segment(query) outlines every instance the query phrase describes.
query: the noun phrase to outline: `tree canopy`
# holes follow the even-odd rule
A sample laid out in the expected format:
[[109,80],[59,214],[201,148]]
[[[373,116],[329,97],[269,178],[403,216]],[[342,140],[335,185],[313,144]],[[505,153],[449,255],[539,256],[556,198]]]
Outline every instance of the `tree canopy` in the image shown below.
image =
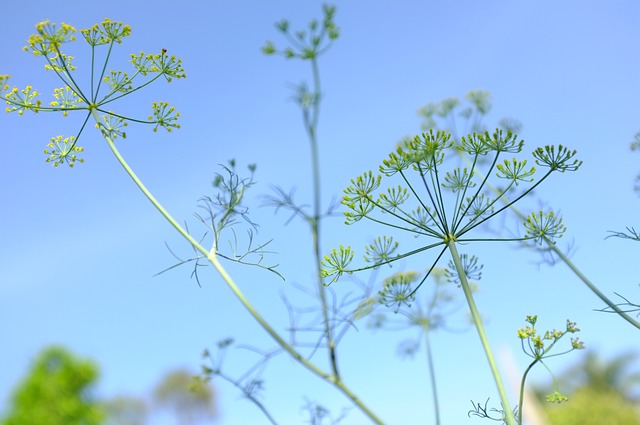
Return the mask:
[[13,393],[8,414],[3,418],[1,424],[6,425],[42,424],[53,425],[99,425],[103,423],[105,416],[101,407],[93,397],[91,390],[98,377],[98,367],[91,361],[78,358],[62,347],[53,346],[46,349],[37,356],[29,372]]

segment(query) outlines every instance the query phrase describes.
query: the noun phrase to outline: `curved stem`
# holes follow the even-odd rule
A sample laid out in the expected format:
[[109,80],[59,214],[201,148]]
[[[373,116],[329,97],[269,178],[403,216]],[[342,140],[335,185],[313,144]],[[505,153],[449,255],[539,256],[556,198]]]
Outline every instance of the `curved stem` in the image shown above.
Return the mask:
[[92,114],[97,124],[100,126],[103,137],[112,151],[118,161],[141,191],[167,221],[198,251],[203,254],[219,273],[227,285],[248,311],[254,317],[267,333],[275,339],[281,347],[295,358],[300,361],[320,376],[326,379],[330,377],[310,363],[305,359],[278,334],[252,306],[218,260],[215,252],[207,250],[184,229],[175,220],[156,199],[138,177],[119,152],[112,139],[101,127],[101,122],[96,110],[92,109]]
[[348,387],[333,374],[328,374],[304,357],[280,336],[258,312],[248,300],[219,261],[215,252],[207,250],[184,229],[176,221],[156,199],[138,177],[122,156],[108,133],[104,131],[97,111],[92,108],[91,113],[99,128],[105,141],[120,164],[147,198],[166,220],[198,251],[203,254],[214,267],[227,285],[249,313],[268,334],[275,340],[278,345],[299,363],[316,375],[335,386],[346,396],[368,417],[376,424],[383,424],[382,420],[375,415]]
[[520,390],[518,409],[518,423],[522,425],[523,413],[523,408],[525,389],[525,384],[526,378],[529,372],[533,367],[533,366],[540,360],[536,358],[527,368],[524,373],[521,381]]
[[482,322],[482,320],[476,306],[470,286],[454,241],[450,240],[448,246],[459,277],[462,288],[466,298],[473,321],[478,333],[484,350],[500,396],[505,421],[507,425],[515,425],[516,423],[510,405],[507,394],[487,337]]

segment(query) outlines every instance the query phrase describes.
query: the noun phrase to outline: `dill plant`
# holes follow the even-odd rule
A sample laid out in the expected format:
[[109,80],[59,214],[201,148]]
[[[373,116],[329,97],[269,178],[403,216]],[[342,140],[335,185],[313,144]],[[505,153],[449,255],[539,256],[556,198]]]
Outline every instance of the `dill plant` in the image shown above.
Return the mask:
[[[457,98],[453,97],[444,99],[438,102],[431,102],[418,110],[418,115],[422,118],[421,128],[427,130],[433,128],[441,128],[452,134],[453,140],[460,141],[458,126],[470,133],[475,132],[482,133],[486,131],[483,119],[492,108],[491,97],[489,92],[482,90],[471,90],[465,96],[466,106]],[[615,304],[598,286],[583,273],[579,266],[570,259],[571,246],[562,250],[554,241],[542,240],[542,244],[524,240],[519,245],[534,250],[540,254],[543,262],[553,265],[560,262],[564,263],[581,282],[607,306],[599,311],[614,313],[637,329],[640,329],[640,322],[630,314],[639,310],[638,305],[617,292],[614,294],[623,301]],[[527,215],[515,204],[510,201],[510,194],[504,194],[499,187],[486,180],[486,175],[479,171],[473,177],[486,183],[486,188],[495,196],[501,195],[500,200],[501,204],[510,204],[509,209],[519,223],[527,219]],[[509,130],[515,133],[523,126],[520,122],[512,118],[502,118],[498,124],[503,130]],[[640,237],[634,227],[627,227],[627,232],[611,231],[609,236],[638,241]],[[630,147],[632,151],[640,148],[640,133],[637,133]],[[459,155],[461,160],[469,166],[471,162],[469,157],[465,155]]]
[[[470,282],[480,271],[477,257],[459,253],[457,246],[474,242],[529,241],[554,243],[566,230],[561,218],[552,211],[537,211],[530,214],[523,223],[524,236],[507,239],[474,237],[474,230],[495,217],[526,196],[554,173],[576,171],[582,163],[575,158],[576,152],[562,146],[546,146],[535,149],[532,154],[536,164],[546,172],[535,180],[536,167],[527,165],[527,160],[513,157],[504,159],[505,155],[520,154],[525,143],[511,132],[498,129],[492,133],[472,133],[455,142],[449,132],[430,130],[403,143],[382,162],[377,173],[368,171],[351,180],[351,185],[345,189],[342,204],[348,209],[345,213],[346,224],[351,225],[365,220],[387,229],[389,233],[376,238],[365,249],[364,258],[366,265],[358,267],[350,266],[356,253],[348,246],[335,247],[324,259],[323,275],[335,282],[343,275],[376,268],[418,255],[422,258],[436,251],[422,263],[429,263],[428,271],[420,281],[415,283],[399,274],[397,278],[388,280],[378,294],[380,303],[397,309],[414,301],[416,293],[448,250],[451,260],[446,273],[461,287],[495,381],[502,405],[506,423],[512,425],[516,422],[472,293]],[[415,235],[418,245],[403,251],[393,235],[402,232]],[[485,188],[490,176],[501,180],[505,183],[499,194],[493,195]],[[471,163],[469,167],[451,166],[447,160],[459,154],[466,155]],[[513,199],[502,206],[498,201],[513,189],[519,192]],[[482,168],[485,178],[476,183],[474,177]]]
[[[235,223],[248,217],[244,201],[245,191],[253,185],[254,164],[249,166],[251,178],[240,177],[232,160],[215,179],[214,185],[219,191],[218,196],[202,198],[201,205],[206,213],[195,216],[208,230],[204,237],[197,238],[171,215],[144,184],[119,151],[116,140],[126,138],[126,127],[132,123],[150,126],[154,132],[162,128],[170,132],[181,127],[178,121],[180,113],[166,101],[154,101],[147,117],[132,117],[114,111],[117,102],[160,80],[168,82],[186,77],[182,60],[162,49],[156,55],[141,52],[130,55],[131,73],[121,70],[108,70],[113,51],[131,32],[131,28],[123,22],[106,20],[79,32],[90,48],[87,85],[83,86],[75,75],[83,69],[75,65],[75,58],[64,52],[65,45],[76,41],[78,31],[71,25],[64,23],[60,25],[47,21],[38,23],[24,50],[45,61],[45,69],[53,73],[63,86],[53,89],[52,100],[46,106],[39,98],[41,93],[30,84],[21,89],[9,85],[9,75],[0,74],[0,98],[7,103],[6,112],[21,114],[25,112],[58,112],[65,116],[75,113],[85,113],[77,133],[71,136],[57,135],[52,137],[44,150],[46,161],[57,167],[65,164],[71,167],[84,163],[84,148],[77,144],[90,127],[95,127],[121,166],[148,200],[193,249],[196,256],[186,259],[178,258],[178,264],[193,263],[196,277],[198,267],[208,264],[214,268],[248,313],[277,346],[276,354],[287,353],[298,364],[334,387],[348,399],[374,423],[383,423],[342,379],[338,371],[335,350],[338,338],[333,336],[333,320],[324,321],[326,340],[330,361],[329,371],[325,370],[300,351],[296,344],[287,340],[257,310],[228,272],[222,263],[228,261],[263,268],[281,277],[274,266],[262,264],[265,244],[251,245],[251,237],[246,252],[239,252],[232,243],[232,253],[225,253],[220,243],[222,232],[230,230]],[[311,22],[308,41],[304,32],[295,33],[297,46],[303,48],[299,54],[290,49],[284,51],[286,56],[310,59],[313,65],[316,88],[312,93],[303,87],[297,92],[313,148],[316,201],[320,196],[316,134],[320,97],[316,59],[339,34],[333,20],[334,8],[325,5],[323,22]],[[254,379],[244,391],[270,422],[276,422],[254,394],[259,382]],[[320,205],[317,201],[313,214],[306,217],[312,226],[312,232],[319,238]],[[323,297],[327,290],[320,276],[317,283],[321,300],[321,308],[325,315],[330,314],[329,305]],[[239,387],[239,380],[222,374],[216,367],[205,369],[205,375],[217,374]],[[316,241],[315,248],[318,270],[321,262],[320,246]],[[233,342],[226,340],[218,345],[223,351]],[[266,54],[275,52],[272,43],[263,49]],[[282,21],[278,28],[286,34],[288,24]]]
[[[33,86],[10,87],[8,75],[0,75],[0,96],[7,104],[6,112],[58,112],[65,116],[74,113],[84,114],[79,130],[70,136],[54,135],[44,150],[46,161],[57,167],[65,164],[71,167],[84,162],[84,148],[77,144],[88,128],[95,127],[121,166],[160,214],[179,232],[196,254],[176,264],[194,263],[194,274],[200,265],[211,264],[247,311],[277,345],[277,354],[287,353],[301,366],[333,386],[353,403],[373,423],[384,423],[343,380],[338,367],[337,346],[344,332],[337,332],[340,316],[343,324],[364,314],[362,304],[345,313],[332,304],[329,284],[344,274],[375,268],[436,249],[426,275],[394,274],[385,280],[382,288],[374,299],[397,312],[414,302],[418,289],[434,271],[439,260],[449,251],[451,261],[444,272],[447,279],[461,287],[497,385],[502,402],[504,419],[508,424],[516,423],[474,300],[470,279],[478,279],[482,269],[477,257],[458,252],[459,243],[490,242],[472,235],[476,229],[514,205],[555,172],[575,171],[582,163],[574,158],[576,152],[562,146],[538,148],[532,154],[537,165],[547,171],[534,181],[535,168],[527,165],[527,161],[503,156],[522,152],[523,142],[510,130],[471,133],[457,141],[449,132],[430,130],[404,143],[383,162],[378,173],[368,172],[352,180],[342,200],[348,225],[366,219],[388,228],[393,234],[377,237],[365,250],[364,259],[369,264],[358,268],[349,267],[355,255],[350,247],[339,247],[326,256],[321,255],[321,221],[333,212],[333,206],[323,211],[320,204],[320,170],[318,152],[317,128],[322,93],[317,59],[329,49],[339,32],[333,21],[335,7],[324,6],[324,20],[311,22],[307,31],[290,32],[288,20],[276,24],[291,46],[278,50],[272,42],[262,47],[265,54],[282,54],[285,58],[309,61],[312,70],[313,86],[299,85],[294,97],[301,110],[311,149],[314,202],[311,213],[306,213],[283,189],[267,200],[274,207],[288,209],[308,223],[312,235],[317,277],[315,284],[323,338],[319,345],[326,349],[328,370],[319,366],[294,343],[282,336],[255,308],[223,266],[223,260],[259,267],[279,275],[274,266],[264,265],[262,261],[266,244],[250,245],[244,253],[234,249],[227,255],[221,248],[222,233],[242,218],[252,225],[243,202],[245,193],[253,184],[254,165],[249,167],[251,178],[240,178],[232,161],[214,181],[221,195],[201,199],[205,213],[196,217],[209,231],[208,246],[175,220],[146,187],[118,150],[116,139],[125,139],[127,126],[132,123],[148,125],[153,131],[179,129],[179,113],[166,101],[154,101],[146,118],[126,116],[112,110],[119,100],[163,79],[167,82],[186,77],[181,60],[163,49],[157,54],[138,53],[129,56],[133,71],[107,70],[113,50],[132,32],[129,26],[109,19],[79,32],[90,47],[89,84],[85,87],[78,83],[74,58],[63,52],[64,45],[76,40],[77,29],[67,24],[39,23],[24,50],[45,60],[45,70],[52,72],[63,85],[54,89],[52,99],[46,107]],[[553,244],[565,231],[562,220],[551,211],[535,211],[523,220],[524,236],[510,239],[493,239]],[[246,385],[222,371],[220,358],[204,369],[206,379],[216,375],[239,388],[265,415],[271,423],[277,422],[256,395],[260,382],[254,379]],[[402,252],[393,235],[402,231],[417,236],[417,242],[428,241]],[[414,318],[426,331],[435,326],[434,316],[426,315]],[[467,167],[450,167],[450,158],[464,155],[470,163]],[[506,184],[497,193],[490,191],[490,176]],[[533,348],[539,348],[535,332],[524,332],[520,338],[534,340]],[[218,345],[219,353],[225,353],[233,342],[227,339]],[[308,405],[309,410],[320,416],[327,414],[320,406]],[[537,363],[549,352],[533,352]],[[97,52],[104,47],[104,62],[99,64]],[[399,182],[379,189],[394,177]],[[550,334],[554,344],[562,335]]]

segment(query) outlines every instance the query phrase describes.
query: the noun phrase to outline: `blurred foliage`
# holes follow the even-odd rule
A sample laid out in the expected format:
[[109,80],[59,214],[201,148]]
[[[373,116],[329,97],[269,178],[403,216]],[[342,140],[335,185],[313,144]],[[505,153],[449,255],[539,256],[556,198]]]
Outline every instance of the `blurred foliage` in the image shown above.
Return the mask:
[[149,410],[147,404],[144,399],[132,396],[119,395],[102,403],[107,415],[106,425],[143,425],[147,424],[147,418]]
[[96,425],[104,423],[105,413],[100,405],[90,393],[98,377],[98,367],[91,361],[77,358],[67,350],[61,347],[54,346],[46,349],[38,355],[26,377],[16,389],[10,401],[9,413],[2,419],[1,425],[25,425],[29,424],[64,425]]
[[630,402],[636,402],[640,401],[640,372],[635,372],[629,371],[638,357],[638,353],[632,352],[621,354],[614,358],[607,361],[600,358],[597,353],[591,351],[587,352],[582,362],[566,371],[560,378],[560,379],[573,388],[590,387],[602,392],[613,391],[621,394],[624,399]]
[[[630,353],[622,354],[607,361],[602,360],[595,352],[591,351],[586,354],[581,362],[570,368],[556,379],[564,393],[569,395],[569,401],[560,405],[547,403],[543,404],[550,425],[601,425],[605,424],[626,425],[640,425],[640,372],[629,371],[638,357],[637,353]],[[541,400],[548,389],[539,388],[536,392]]]
[[[459,141],[461,135],[473,133],[483,133],[490,129],[484,124],[484,120],[491,110],[493,105],[491,93],[485,90],[478,89],[468,91],[463,100],[456,97],[447,98],[437,102],[430,102],[418,110],[418,115],[421,119],[421,130],[437,129],[444,130],[450,133],[455,141]],[[522,129],[522,123],[513,118],[504,117],[496,125],[503,130],[518,134]]]
[[215,392],[208,383],[193,378],[193,374],[181,369],[168,371],[153,390],[153,404],[148,401],[148,396],[117,395],[108,399],[99,399],[93,395],[93,390],[97,383],[99,375],[99,366],[93,361],[76,357],[67,349],[60,346],[53,346],[44,349],[38,354],[25,378],[16,388],[10,400],[7,412],[0,420],[0,425],[146,425],[151,423],[148,418],[162,408],[167,408],[173,411],[178,425],[189,425],[208,422],[216,417]]
[[616,425],[640,425],[640,413],[637,406],[624,399],[620,393],[612,390],[599,390],[589,387],[585,387],[577,390],[569,397],[569,401],[560,405],[547,405],[545,410],[550,425],[603,425],[607,424]]
[[195,379],[192,374],[184,370],[176,370],[166,374],[156,387],[154,391],[154,400],[158,406],[170,409],[175,413],[179,425],[189,425],[212,419],[216,416],[215,394],[213,389],[208,383],[203,380]]

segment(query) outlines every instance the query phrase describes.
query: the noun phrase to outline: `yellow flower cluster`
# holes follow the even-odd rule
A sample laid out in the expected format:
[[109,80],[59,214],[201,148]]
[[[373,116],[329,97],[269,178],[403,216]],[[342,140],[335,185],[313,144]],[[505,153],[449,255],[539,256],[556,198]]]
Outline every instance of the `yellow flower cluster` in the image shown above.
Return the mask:
[[172,128],[181,128],[177,121],[180,115],[177,111],[166,102],[152,102],[153,116],[148,117],[149,120],[156,124],[153,130],[155,133],[159,127],[164,127],[168,132],[172,132]]
[[59,53],[59,47],[66,42],[73,41],[77,38],[73,34],[77,31],[73,26],[63,23],[61,24],[60,28],[56,28],[56,24],[46,20],[36,24],[37,34],[31,35],[28,40],[28,45],[24,46],[23,50],[30,51],[37,56],[41,55],[46,56],[51,53],[55,54]]
[[142,75],[146,75],[149,73],[160,73],[164,75],[168,82],[171,82],[173,77],[178,78],[186,78],[185,72],[182,66],[182,60],[173,55],[167,55],[166,49],[162,49],[161,54],[146,54],[142,51],[137,55],[131,53],[131,60],[130,61],[134,66]]
[[54,89],[53,95],[56,100],[50,102],[50,106],[63,110],[63,115],[67,117],[68,113],[67,109],[77,109],[76,105],[84,101],[68,86],[67,86],[63,88],[58,88]]
[[0,75],[0,94],[10,89],[10,86],[5,82],[9,79],[9,75],[7,74],[2,74],[4,75]]
[[60,134],[58,136],[51,138],[48,148],[44,150],[44,154],[49,155],[45,162],[53,162],[53,166],[57,167],[59,165],[66,162],[71,167],[73,167],[76,161],[81,163],[85,160],[77,157],[76,153],[83,152],[83,148],[75,145],[76,138],[72,136],[64,138]]
[[[8,85],[9,75],[0,74],[0,101],[6,101],[5,111],[23,115],[25,110],[36,111],[60,112],[66,117],[70,111],[88,111],[87,120],[96,110],[105,113],[103,106],[146,86],[162,76],[168,81],[186,76],[182,64],[182,60],[162,49],[158,54],[146,54],[132,55],[132,63],[136,70],[131,77],[124,71],[111,71],[106,75],[106,62],[99,77],[112,88],[105,94],[99,96],[101,84],[91,84],[91,91],[81,88],[71,74],[76,68],[73,63],[74,57],[64,53],[62,44],[76,40],[76,28],[65,23],[53,23],[47,19],[35,25],[36,32],[31,35],[23,49],[37,56],[42,56],[45,61],[44,69],[55,72],[63,82],[63,87],[53,89],[53,98],[48,101],[48,106],[42,106],[42,101],[38,100],[39,92],[29,85],[22,89]],[[122,23],[105,18],[102,22],[80,31],[86,42],[91,45],[93,55],[96,46],[105,45],[110,49],[114,43],[121,43],[123,38],[131,34],[131,27]],[[65,163],[72,167],[77,162],[85,162],[77,156],[84,149],[76,145],[76,141],[86,126],[84,124],[77,135],[69,137],[58,136],[51,138],[44,151],[48,161],[55,166]],[[131,118],[134,122],[151,124],[155,132],[161,127],[169,132],[180,127],[178,123],[179,113],[166,102],[154,102],[148,121]],[[96,126],[107,139],[126,138],[125,129],[130,118],[112,112],[108,112],[99,119],[96,115]],[[133,83],[134,78],[150,74],[155,74],[134,88]],[[91,73],[95,69],[92,62]]]
[[73,57],[62,53],[58,53],[50,59],[49,63],[45,64],[45,70],[52,70],[58,72],[68,73],[69,71],[73,71],[77,68],[71,64]]
[[38,100],[34,102],[34,98],[39,95],[39,91],[33,90],[32,86],[28,85],[23,89],[19,91],[17,87],[15,87],[7,94],[6,98],[8,99],[6,103],[11,106],[5,108],[6,112],[12,112],[17,111],[19,115],[22,115],[25,109],[30,109],[37,113],[42,101]]
[[89,28],[81,30],[82,35],[89,44],[93,46],[114,42],[121,43],[123,38],[130,35],[131,31],[131,27],[120,22],[114,22],[107,18],[105,18],[103,22],[99,24],[96,24]]

